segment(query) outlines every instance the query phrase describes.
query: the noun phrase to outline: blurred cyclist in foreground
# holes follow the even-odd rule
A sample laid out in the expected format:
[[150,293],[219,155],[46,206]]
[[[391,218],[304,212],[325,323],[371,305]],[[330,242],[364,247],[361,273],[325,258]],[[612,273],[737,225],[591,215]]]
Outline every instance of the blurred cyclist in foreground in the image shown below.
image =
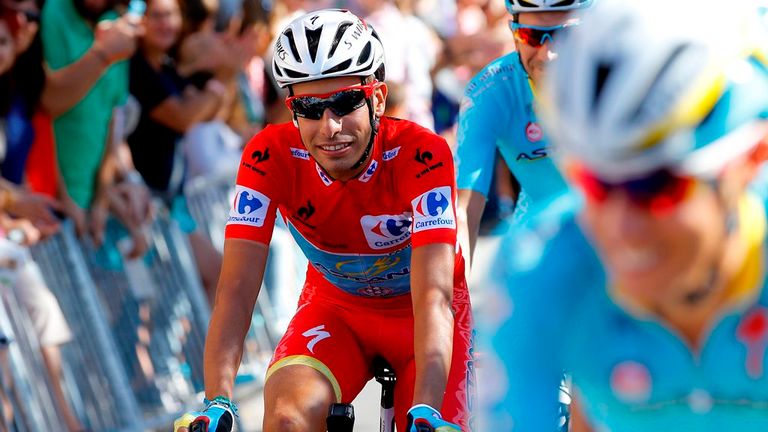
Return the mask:
[[499,362],[488,363],[498,371],[487,385],[491,402],[486,430],[544,431],[550,429],[556,415],[554,400],[562,369],[572,373],[574,392],[573,431],[729,431],[768,429],[768,288],[766,282],[768,187],[753,180],[768,156],[768,44],[753,22],[757,14],[742,1],[725,10],[715,1],[602,0],[583,15],[581,25],[565,33],[544,92],[544,125],[556,145],[568,180],[580,190],[584,201],[565,196],[544,210],[525,228],[516,229],[507,245],[503,290],[492,314],[497,326],[494,343]]

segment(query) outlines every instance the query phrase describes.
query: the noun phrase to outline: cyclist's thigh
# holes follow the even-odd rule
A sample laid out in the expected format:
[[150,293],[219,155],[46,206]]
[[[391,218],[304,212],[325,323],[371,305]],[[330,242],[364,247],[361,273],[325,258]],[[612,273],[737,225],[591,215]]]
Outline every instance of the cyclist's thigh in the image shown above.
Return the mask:
[[[370,378],[370,368],[353,329],[348,326],[344,309],[321,303],[305,303],[297,311],[277,347],[267,374],[267,384],[265,391],[265,397],[285,398],[281,395],[266,394],[271,391],[279,391],[286,395],[290,395],[295,392],[283,386],[305,387],[309,384],[303,380],[313,376],[320,382],[325,381],[326,388],[330,390],[331,401],[325,406],[325,412],[331,402],[351,402]],[[269,384],[275,378],[281,388]],[[314,373],[299,372],[300,368]],[[300,407],[302,402],[292,401]]]

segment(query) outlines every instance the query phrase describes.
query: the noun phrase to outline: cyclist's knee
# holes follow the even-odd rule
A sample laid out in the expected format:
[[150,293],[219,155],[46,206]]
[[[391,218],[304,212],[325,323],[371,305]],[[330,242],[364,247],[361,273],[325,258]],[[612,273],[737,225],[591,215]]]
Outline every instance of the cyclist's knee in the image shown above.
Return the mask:
[[319,430],[318,426],[322,424],[322,420],[312,418],[308,418],[308,413],[293,407],[277,407],[274,411],[265,414],[264,432],[299,432]]
[[298,400],[294,398],[280,397],[275,400],[276,403],[267,409],[265,413],[264,432],[268,432],[325,431],[324,427],[326,418],[330,404],[320,400]]
[[265,411],[264,432],[316,431],[322,430],[329,407],[337,399],[332,386],[326,377],[313,369],[305,366],[290,366],[273,373],[267,381],[265,388]]

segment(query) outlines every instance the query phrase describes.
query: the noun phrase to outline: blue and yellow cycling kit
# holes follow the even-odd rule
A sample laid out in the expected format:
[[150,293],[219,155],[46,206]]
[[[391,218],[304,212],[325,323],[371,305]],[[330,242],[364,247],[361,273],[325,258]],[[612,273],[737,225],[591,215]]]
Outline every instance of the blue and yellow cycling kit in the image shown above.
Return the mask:
[[471,80],[467,87],[462,101],[458,129],[458,148],[455,156],[458,174],[457,185],[459,189],[475,190],[487,197],[495,164],[495,157],[497,148],[511,171],[520,183],[522,191],[518,206],[525,208],[523,195],[532,205],[558,195],[567,189],[566,184],[549,156],[551,149],[535,114],[534,95],[528,76],[521,64],[518,53],[511,53],[493,61]]
[[490,405],[487,430],[541,431],[551,430],[557,414],[557,385],[564,368],[572,374],[574,391],[587,418],[596,431],[725,431],[768,430],[768,284],[765,267],[768,242],[766,238],[767,188],[761,186],[743,199],[739,210],[740,234],[749,246],[749,252],[737,279],[730,284],[730,300],[709,326],[698,348],[693,348],[673,330],[652,314],[633,308],[612,289],[604,267],[575,217],[580,207],[579,200],[572,195],[564,196],[537,214],[536,220],[513,230],[502,254],[505,264],[499,275],[502,285],[489,315],[498,317],[492,340],[498,359],[492,363],[499,368],[490,387],[497,387]]

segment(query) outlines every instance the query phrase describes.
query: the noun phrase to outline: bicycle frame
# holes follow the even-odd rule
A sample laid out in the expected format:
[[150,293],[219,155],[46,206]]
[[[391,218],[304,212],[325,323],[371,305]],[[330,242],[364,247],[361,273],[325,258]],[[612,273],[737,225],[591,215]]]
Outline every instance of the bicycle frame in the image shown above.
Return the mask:
[[[382,385],[380,420],[380,432],[394,432],[395,428],[394,413],[394,391],[396,380],[396,376],[394,371],[388,363],[382,358],[379,357],[373,360],[374,378]],[[327,432],[353,432],[354,420],[354,408],[351,404],[335,403],[329,407],[329,414],[326,420]]]

